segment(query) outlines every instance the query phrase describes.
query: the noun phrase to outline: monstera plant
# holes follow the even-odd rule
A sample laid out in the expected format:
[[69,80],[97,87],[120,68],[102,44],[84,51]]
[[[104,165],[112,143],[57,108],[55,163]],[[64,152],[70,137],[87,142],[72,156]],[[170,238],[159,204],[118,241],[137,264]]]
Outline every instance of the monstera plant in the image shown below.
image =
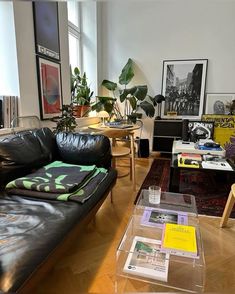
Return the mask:
[[[119,77],[119,85],[115,82],[107,80],[103,80],[102,85],[104,87],[108,90],[112,92],[112,97],[97,96],[98,101],[91,108],[98,111],[102,109],[102,108],[108,112],[112,115],[113,114],[119,119],[127,119],[136,120],[136,118],[141,117],[142,114],[138,112],[139,108],[143,110],[147,116],[152,117],[155,115],[154,101],[151,97],[147,95],[148,90],[147,85],[141,85],[133,86],[129,88],[127,86],[132,80],[134,76],[133,63],[132,59],[129,58],[121,73]],[[119,108],[119,103],[125,103],[122,111],[120,106]]]

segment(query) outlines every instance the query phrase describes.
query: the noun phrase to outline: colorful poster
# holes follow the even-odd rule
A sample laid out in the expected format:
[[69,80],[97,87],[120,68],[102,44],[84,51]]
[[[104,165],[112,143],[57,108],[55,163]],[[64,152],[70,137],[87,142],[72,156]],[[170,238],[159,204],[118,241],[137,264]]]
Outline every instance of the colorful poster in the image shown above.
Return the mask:
[[202,120],[205,121],[214,121],[214,141],[220,144],[226,151],[226,157],[231,158],[235,158],[235,116],[231,115],[207,115],[207,114],[202,116]]
[[61,115],[62,102],[61,91],[60,64],[48,60],[40,57],[38,58],[39,74],[40,96],[40,101],[41,119],[46,119]]

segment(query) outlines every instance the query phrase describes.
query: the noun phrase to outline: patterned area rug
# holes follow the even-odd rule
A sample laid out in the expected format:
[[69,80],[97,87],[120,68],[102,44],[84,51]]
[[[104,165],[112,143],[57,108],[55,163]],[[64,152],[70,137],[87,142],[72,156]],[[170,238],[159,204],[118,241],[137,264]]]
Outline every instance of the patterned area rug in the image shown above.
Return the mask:
[[[222,216],[223,211],[225,206],[232,182],[231,183],[227,182],[227,179],[221,175],[216,174],[216,172],[212,171],[208,173],[202,171],[192,170],[185,170],[181,171],[180,178],[180,193],[190,194],[195,196],[198,212],[198,213],[203,215],[218,216]],[[136,200],[140,193],[141,189],[148,189],[149,185],[153,185],[153,184],[161,186],[162,191],[168,191],[169,184],[170,168],[170,159],[155,159],[137,195]],[[230,217],[235,218],[235,206]]]

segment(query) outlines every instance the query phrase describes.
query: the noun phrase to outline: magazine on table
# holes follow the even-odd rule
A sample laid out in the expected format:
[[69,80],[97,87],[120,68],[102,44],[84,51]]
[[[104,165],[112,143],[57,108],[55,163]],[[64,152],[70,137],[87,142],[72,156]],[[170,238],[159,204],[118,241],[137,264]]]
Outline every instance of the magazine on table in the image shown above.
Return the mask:
[[197,240],[196,229],[194,226],[190,226],[174,224],[166,223],[163,228],[161,247],[162,252],[185,257],[195,258],[199,258],[198,254],[197,245]]
[[169,258],[169,254],[160,252],[161,242],[162,241],[138,236],[137,236],[135,236],[124,266],[123,271],[127,273],[144,277],[158,280],[166,282],[168,277]]
[[141,225],[149,226],[158,227],[162,228],[164,223],[171,223],[187,225],[188,223],[188,217],[187,213],[183,212],[172,211],[164,210],[157,210],[156,208],[152,207],[145,207],[143,214],[141,218]]
[[185,153],[181,153],[183,154],[178,154],[178,166],[181,167],[195,168],[199,168],[202,160],[202,158],[200,154],[195,154]]
[[208,161],[210,160],[204,161],[202,163],[202,167],[206,169],[210,169],[223,170],[230,170],[232,171],[233,169],[230,164],[225,160],[227,159],[222,159],[218,160],[214,160]]

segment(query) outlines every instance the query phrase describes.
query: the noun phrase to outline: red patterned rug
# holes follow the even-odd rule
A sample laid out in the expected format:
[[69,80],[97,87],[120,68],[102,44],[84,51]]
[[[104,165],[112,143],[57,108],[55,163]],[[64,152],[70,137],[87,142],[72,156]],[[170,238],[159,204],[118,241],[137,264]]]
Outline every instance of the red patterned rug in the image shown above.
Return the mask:
[[[202,171],[194,170],[182,170],[180,176],[180,193],[195,195],[198,213],[203,215],[218,216],[222,216],[223,211],[225,206],[232,182],[227,182],[227,179],[221,175],[218,176],[214,170],[208,173]],[[149,186],[154,184],[162,187],[162,191],[168,191],[169,184],[170,168],[170,160],[161,158],[154,160],[150,169],[137,195],[136,200],[138,197],[141,189],[148,189]],[[235,218],[235,206],[230,217]]]

